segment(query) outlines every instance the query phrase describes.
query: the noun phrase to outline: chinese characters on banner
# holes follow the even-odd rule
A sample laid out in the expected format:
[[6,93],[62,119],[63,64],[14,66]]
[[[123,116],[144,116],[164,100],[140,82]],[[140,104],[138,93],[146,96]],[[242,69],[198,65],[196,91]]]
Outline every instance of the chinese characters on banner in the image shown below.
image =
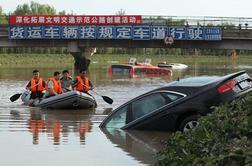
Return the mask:
[[221,40],[221,34],[220,36],[221,32],[221,29],[216,27],[212,27],[210,28],[205,28],[205,32],[204,36],[205,40]]
[[188,27],[187,30],[187,39],[190,40],[203,40],[203,29],[199,27]]
[[9,24],[12,25],[122,25],[129,24],[127,25],[141,24],[142,22],[142,16],[140,15],[103,15],[98,16],[82,15],[55,15],[51,16],[47,15],[42,16],[36,15],[12,15],[10,16],[9,17]]
[[170,29],[169,27],[169,32],[172,37],[176,40],[186,40],[187,39],[186,36],[186,32],[187,32],[185,27],[171,27]]
[[96,39],[96,26],[80,26],[79,29],[79,39]]
[[115,26],[110,25],[98,26],[91,25],[81,26],[72,25],[66,26],[52,25],[36,26],[9,26],[9,38],[12,39],[121,39],[144,40],[162,40],[168,35],[172,36],[176,40],[221,40],[222,36],[221,28],[217,27],[174,27],[158,26],[138,25],[134,26],[122,25]]
[[133,29],[133,40],[150,40],[150,27],[148,26],[134,26]]

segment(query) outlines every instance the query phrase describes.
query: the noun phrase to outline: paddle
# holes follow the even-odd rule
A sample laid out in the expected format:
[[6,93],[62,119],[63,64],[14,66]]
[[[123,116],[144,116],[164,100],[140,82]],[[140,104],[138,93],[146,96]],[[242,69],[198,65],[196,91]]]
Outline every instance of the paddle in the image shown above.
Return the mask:
[[[19,97],[23,94],[21,93],[16,93],[18,94],[14,94],[14,95],[10,97],[10,101],[13,102],[17,100],[18,98],[19,100]],[[32,88],[38,85],[39,84],[35,84],[35,85],[30,88]]]
[[14,94],[14,95],[10,97],[10,101],[13,102],[17,100],[18,98],[19,100],[19,97],[23,94],[21,93],[16,93],[18,94]]
[[113,99],[111,99],[111,98],[107,96],[103,96],[91,89],[89,90],[91,90],[99,96],[101,96],[105,102],[109,103],[107,104],[112,104],[113,103]]
[[[96,94],[99,96],[101,96],[105,102],[109,103],[107,104],[112,104],[113,103],[113,99],[109,98],[111,97],[101,95],[92,89],[89,90],[91,90]],[[83,86],[88,87],[86,85],[82,84]]]

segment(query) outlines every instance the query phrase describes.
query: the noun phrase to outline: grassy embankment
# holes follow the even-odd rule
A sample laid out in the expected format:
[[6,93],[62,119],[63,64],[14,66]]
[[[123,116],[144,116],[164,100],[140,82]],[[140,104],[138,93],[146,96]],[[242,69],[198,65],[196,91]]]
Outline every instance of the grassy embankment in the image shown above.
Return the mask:
[[186,133],[176,132],[168,139],[164,150],[158,154],[158,166],[184,166],[191,165],[196,166],[200,165],[213,166],[252,166],[252,93],[250,93],[244,98],[235,100],[230,104],[217,107],[213,113],[205,117],[203,117],[199,120],[200,126]]
[[[96,54],[91,57],[92,62],[98,62],[96,63],[92,63],[92,66],[97,66],[106,65],[117,61],[120,63],[127,63],[130,57],[136,57],[138,62],[144,62],[145,59],[148,58],[152,59],[152,64],[156,64],[163,61],[171,62],[175,62],[189,64],[197,62],[198,63],[225,63],[233,61],[230,57],[224,56],[183,56],[161,55],[124,55],[102,54]],[[74,61],[73,57],[69,54],[0,54],[0,67],[13,67],[17,68],[30,67],[58,67],[56,66],[72,67]],[[252,56],[239,56],[234,60],[239,64],[252,64]]]
[[0,69],[1,67],[20,68],[30,68],[34,67],[43,68],[43,67],[50,68],[60,67],[62,66],[67,67],[71,67],[72,66],[74,61],[73,57],[69,54],[0,54]]

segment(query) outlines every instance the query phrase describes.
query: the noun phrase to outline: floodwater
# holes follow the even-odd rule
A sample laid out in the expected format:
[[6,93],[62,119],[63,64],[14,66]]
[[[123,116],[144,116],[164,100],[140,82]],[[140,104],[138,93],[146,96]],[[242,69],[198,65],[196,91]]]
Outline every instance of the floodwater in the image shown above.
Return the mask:
[[[9,68],[1,68],[0,73],[0,159],[1,166],[31,165],[42,166],[67,166],[71,165],[76,166],[98,166],[102,165],[107,166],[127,166],[154,165],[156,158],[156,153],[164,147],[164,140],[171,135],[167,132],[126,131],[116,130],[102,130],[98,127],[100,123],[106,116],[112,110],[130,99],[155,88],[166,85],[169,82],[178,78],[201,75],[223,75],[241,70],[245,70],[252,76],[252,66],[247,64],[236,66],[229,64],[189,64],[189,69],[182,71],[174,71],[173,77],[125,78],[111,78],[107,73],[107,66],[99,66],[99,63],[92,64],[89,76],[95,86],[95,91],[103,95],[111,97],[115,102],[111,105],[107,104],[103,99],[96,94],[91,92],[96,99],[98,104],[97,109],[85,110],[44,110],[37,108],[30,108],[23,105],[20,99],[14,102],[10,102],[9,98],[14,94],[23,92],[24,88],[31,76],[32,69],[26,68],[21,69]],[[56,70],[63,70],[61,69],[41,69],[41,75],[45,78]]]

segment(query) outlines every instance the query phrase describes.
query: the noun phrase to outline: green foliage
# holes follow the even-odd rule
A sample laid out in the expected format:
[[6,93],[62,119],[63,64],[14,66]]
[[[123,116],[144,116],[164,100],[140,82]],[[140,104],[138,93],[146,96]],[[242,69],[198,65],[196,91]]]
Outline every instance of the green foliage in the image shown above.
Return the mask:
[[64,10],[60,11],[57,13],[60,15],[67,15],[66,11]]
[[14,10],[14,14],[19,15],[38,14],[36,15],[55,15],[56,13],[56,9],[54,7],[50,6],[47,4],[40,4],[36,2],[32,1],[29,3],[31,4],[25,3],[21,5],[18,5],[15,11]]
[[0,24],[7,24],[8,22],[7,16],[5,15],[4,15],[2,7],[0,5]]
[[127,12],[123,9],[121,9],[114,14],[119,15],[125,15],[126,13]]
[[3,10],[1,6],[0,7],[0,15],[4,14],[3,13]]
[[4,25],[8,24],[8,19],[7,15],[0,15],[0,24],[4,24]]
[[197,128],[185,133],[177,132],[167,140],[166,149],[159,153],[157,165],[163,166],[174,165],[180,166],[185,165],[189,165],[226,166],[235,166],[252,165],[252,97],[252,93],[249,93],[246,97],[237,99],[231,103],[215,108],[215,111],[207,116],[200,118],[199,122],[200,124]]
[[175,20],[171,18],[170,19],[166,19],[166,25],[171,26],[182,26],[186,25],[186,20],[182,19],[183,20]]

